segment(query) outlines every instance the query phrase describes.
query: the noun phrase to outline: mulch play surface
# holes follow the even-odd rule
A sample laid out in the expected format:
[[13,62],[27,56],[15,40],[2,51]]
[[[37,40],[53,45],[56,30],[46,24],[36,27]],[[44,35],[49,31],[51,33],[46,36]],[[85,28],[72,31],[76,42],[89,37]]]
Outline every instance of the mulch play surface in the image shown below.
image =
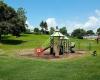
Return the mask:
[[30,58],[44,59],[57,59],[70,58],[75,58],[84,56],[86,53],[86,51],[75,51],[75,53],[63,53],[65,54],[58,56],[60,57],[55,57],[55,56],[48,54],[51,52],[48,50],[44,51],[41,55],[38,56],[34,49],[22,49],[24,50],[19,50],[21,51],[17,52],[18,57],[19,56]]

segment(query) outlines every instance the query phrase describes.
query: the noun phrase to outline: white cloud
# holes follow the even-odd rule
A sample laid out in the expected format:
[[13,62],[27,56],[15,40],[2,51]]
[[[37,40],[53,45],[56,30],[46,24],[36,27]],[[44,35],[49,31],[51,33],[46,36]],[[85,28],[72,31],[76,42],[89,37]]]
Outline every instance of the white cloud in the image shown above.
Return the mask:
[[69,21],[71,22],[66,23],[67,32],[70,33],[74,30],[78,28],[82,28],[83,24],[82,24],[78,22],[73,22]]
[[97,17],[93,16],[90,16],[88,19],[87,23],[86,21],[85,23],[83,27],[83,28],[88,29],[93,29],[97,28],[98,25],[99,27],[99,21],[100,21]]
[[34,28],[27,20],[26,23],[28,25],[28,29],[34,29]]
[[48,18],[46,21],[48,25],[49,29],[51,27],[56,27],[57,25],[56,19],[54,18]]
[[100,10],[96,9],[95,11],[95,15],[88,17],[88,21],[86,21],[83,27],[83,28],[87,30],[91,29],[95,31],[95,33],[98,27],[99,29],[100,25]]
[[[63,27],[61,26],[66,26],[68,33],[71,33],[74,29],[81,28],[85,29],[86,30],[90,30],[90,29],[95,31],[95,33],[98,27],[99,29],[100,25],[100,10],[96,9],[93,13],[95,14],[91,16],[90,16],[86,19],[89,19],[83,23],[84,22],[77,21],[79,22],[75,21],[71,21],[63,22],[65,21],[59,22],[57,22],[55,18],[48,18],[46,21],[48,25],[48,30],[50,27],[54,27],[55,28],[56,26]],[[27,21],[26,20],[27,25],[28,23],[29,29],[34,29],[34,27]],[[58,24],[59,24],[59,25],[58,26]]]
[[97,28],[99,28],[100,26],[100,10],[95,10],[95,15],[91,16],[88,17],[88,20],[83,23],[82,22],[78,22],[74,23],[76,22],[72,22],[66,26],[68,26],[68,32],[71,33],[74,29],[81,28],[82,28],[86,30],[92,30],[96,32]]

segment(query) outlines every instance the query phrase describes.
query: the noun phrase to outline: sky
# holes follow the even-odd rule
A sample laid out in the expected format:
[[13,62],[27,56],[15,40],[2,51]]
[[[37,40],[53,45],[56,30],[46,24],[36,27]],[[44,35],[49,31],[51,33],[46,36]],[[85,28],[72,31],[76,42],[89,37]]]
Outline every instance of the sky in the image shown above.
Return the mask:
[[34,27],[39,27],[40,22],[43,20],[47,22],[49,29],[50,27],[54,27],[58,26],[60,28],[64,26],[66,26],[68,32],[71,33],[74,29],[81,28],[88,30],[92,30],[96,31],[100,26],[100,0],[4,0],[6,4],[7,3],[10,7],[11,6],[17,10],[19,7],[23,7],[26,11],[27,20],[26,22],[29,26],[30,29],[34,29]]

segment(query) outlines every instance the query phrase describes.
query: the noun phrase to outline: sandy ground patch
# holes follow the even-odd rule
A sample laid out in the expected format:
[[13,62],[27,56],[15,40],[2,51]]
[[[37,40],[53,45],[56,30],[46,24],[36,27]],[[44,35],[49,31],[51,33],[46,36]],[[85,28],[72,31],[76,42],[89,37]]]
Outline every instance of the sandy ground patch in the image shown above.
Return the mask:
[[61,59],[68,58],[69,59],[74,58],[81,57],[85,55],[86,55],[86,51],[77,51],[74,53],[64,53],[64,54],[59,56],[59,58],[49,54],[51,52],[48,50],[44,51],[40,56],[37,55],[35,51],[35,49],[25,49],[21,50],[17,52],[17,56],[25,57],[29,58],[33,58],[46,59]]

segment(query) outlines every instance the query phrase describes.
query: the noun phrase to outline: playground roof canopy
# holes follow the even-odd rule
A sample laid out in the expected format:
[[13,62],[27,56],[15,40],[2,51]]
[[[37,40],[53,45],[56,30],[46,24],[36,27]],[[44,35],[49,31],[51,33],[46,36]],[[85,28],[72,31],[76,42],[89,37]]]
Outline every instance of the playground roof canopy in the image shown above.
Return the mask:
[[64,39],[65,40],[70,39],[66,36],[62,37],[59,39]]
[[64,35],[62,33],[61,34],[59,30],[55,30],[55,32],[50,36],[53,37],[64,37]]

